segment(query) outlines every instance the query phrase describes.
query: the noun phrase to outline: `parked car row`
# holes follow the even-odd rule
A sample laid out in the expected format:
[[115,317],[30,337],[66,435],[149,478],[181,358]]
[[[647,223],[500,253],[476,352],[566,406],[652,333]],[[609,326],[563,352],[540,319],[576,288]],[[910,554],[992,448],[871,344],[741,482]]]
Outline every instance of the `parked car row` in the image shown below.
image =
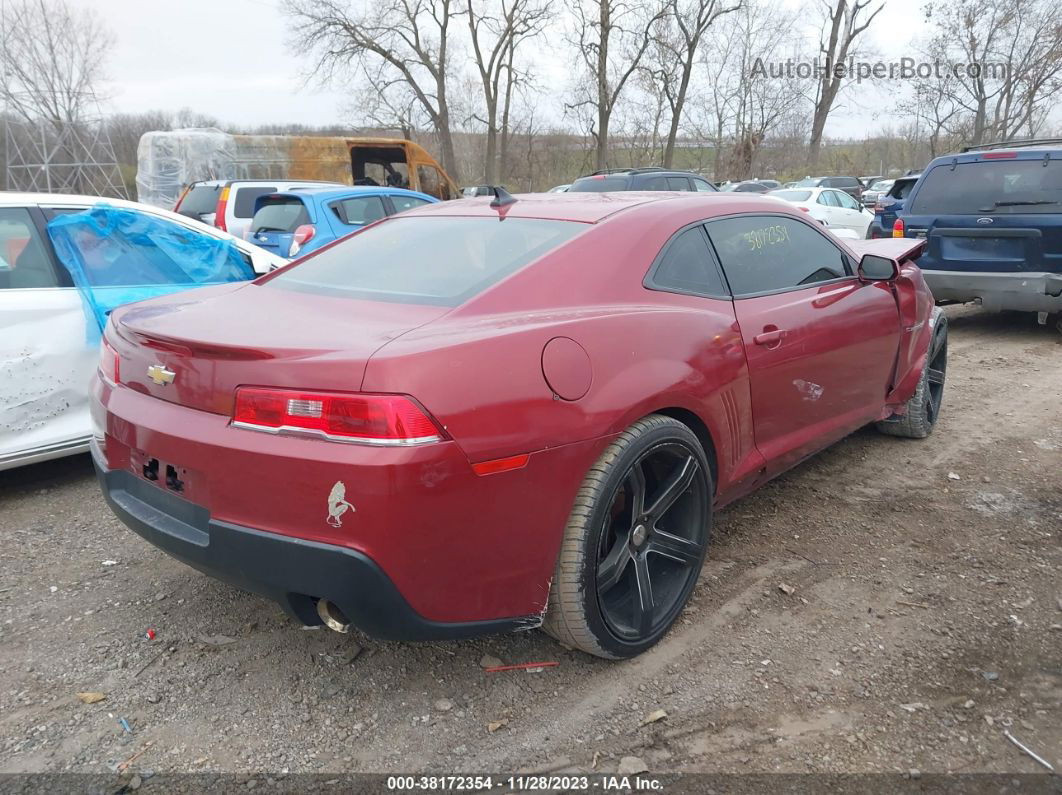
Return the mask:
[[867,231],[873,220],[874,215],[847,193],[838,188],[808,187],[810,188],[794,188],[770,191],[767,195],[790,203],[832,230],[839,229],[849,230],[861,238],[868,237]]

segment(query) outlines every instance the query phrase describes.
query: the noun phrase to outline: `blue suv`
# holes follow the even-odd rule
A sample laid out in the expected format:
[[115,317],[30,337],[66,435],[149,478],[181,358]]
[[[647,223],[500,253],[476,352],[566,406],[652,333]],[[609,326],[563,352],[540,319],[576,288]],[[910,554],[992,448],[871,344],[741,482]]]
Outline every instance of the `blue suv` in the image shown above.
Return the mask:
[[1034,311],[1046,322],[1048,314],[1062,312],[1062,139],[1010,141],[963,149],[960,153],[934,159],[910,192],[894,229],[894,237],[926,238],[928,246],[918,262],[937,302],[978,302],[988,309]]
[[262,196],[257,199],[248,234],[249,241],[273,253],[289,259],[306,254],[374,222],[399,212],[439,201],[433,196],[404,189],[385,187],[357,186],[342,187],[303,188]]

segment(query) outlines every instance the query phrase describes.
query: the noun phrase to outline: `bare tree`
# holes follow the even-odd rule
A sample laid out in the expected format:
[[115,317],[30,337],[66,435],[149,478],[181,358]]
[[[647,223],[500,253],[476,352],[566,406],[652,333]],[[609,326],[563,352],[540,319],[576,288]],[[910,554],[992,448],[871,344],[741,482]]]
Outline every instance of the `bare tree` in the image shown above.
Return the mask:
[[415,100],[414,106],[427,118],[439,140],[444,167],[456,181],[459,172],[451,129],[451,111],[447,91],[450,67],[451,24],[459,11],[458,0],[355,0],[352,4],[341,0],[292,0],[286,11],[294,21],[293,44],[297,51],[314,53],[316,58],[313,73],[325,82],[350,77],[352,67],[376,78],[374,88],[382,95],[396,85],[409,92]]
[[988,140],[1035,134],[1045,123],[1050,110],[1062,89],[1062,9],[1051,0],[973,0],[969,2],[949,1],[926,12],[936,30],[923,51],[937,66],[932,74],[916,82],[916,96],[922,109],[935,115],[937,129],[953,136],[962,135],[972,144]]
[[733,12],[741,7],[741,0],[726,2],[722,0],[667,0],[665,13],[654,28],[654,42],[649,54],[649,70],[670,111],[670,121],[663,154],[663,165],[669,168],[673,165],[674,151],[699,50],[706,34],[719,17]]
[[97,98],[104,76],[105,63],[115,38],[92,8],[73,9],[61,0],[16,0],[1,7],[3,17],[0,21],[0,97],[9,112],[28,122],[46,121],[55,124],[81,123],[87,114],[95,111]]
[[551,18],[551,0],[465,0],[464,8],[476,67],[482,87],[485,115],[486,140],[483,171],[485,181],[489,184],[496,184],[499,172],[499,142],[507,145],[509,116],[514,88],[519,78],[515,68],[515,56],[521,45],[538,35]]
[[854,46],[861,34],[865,32],[884,6],[884,0],[821,0],[823,13],[818,52],[822,56],[821,71],[816,90],[808,153],[808,164],[813,167],[817,162],[826,122],[837,98],[848,77],[845,71],[846,60],[854,53]]
[[589,80],[576,91],[575,101],[568,108],[590,110],[590,133],[594,143],[594,161],[596,169],[605,169],[608,164],[609,133],[613,112],[630,78],[638,68],[652,40],[651,30],[667,10],[661,3],[647,8],[633,0],[574,0],[573,7],[575,30],[571,43]]

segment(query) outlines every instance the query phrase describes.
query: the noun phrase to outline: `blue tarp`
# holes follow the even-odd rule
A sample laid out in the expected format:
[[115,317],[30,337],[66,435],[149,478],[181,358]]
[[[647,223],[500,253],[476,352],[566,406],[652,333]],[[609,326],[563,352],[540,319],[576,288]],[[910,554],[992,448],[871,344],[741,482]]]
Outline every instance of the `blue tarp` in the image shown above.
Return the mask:
[[112,310],[120,305],[201,286],[254,279],[255,274],[250,263],[233,242],[197,232],[165,219],[130,209],[118,208],[102,203],[89,210],[60,216],[47,223],[47,229],[57,254],[81,295],[88,321],[90,339],[98,338]]

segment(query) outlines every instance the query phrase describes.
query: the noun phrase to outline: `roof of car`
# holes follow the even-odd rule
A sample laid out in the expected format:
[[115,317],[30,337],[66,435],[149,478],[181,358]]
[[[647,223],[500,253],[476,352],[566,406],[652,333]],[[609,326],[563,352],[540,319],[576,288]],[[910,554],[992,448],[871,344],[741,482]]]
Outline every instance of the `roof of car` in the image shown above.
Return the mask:
[[311,197],[324,200],[361,195],[401,195],[424,198],[428,195],[419,192],[401,188],[384,186],[348,186],[340,187],[328,185],[319,187],[299,188],[277,191],[277,194],[292,194]]
[[402,212],[401,217],[431,215],[457,217],[495,217],[564,220],[587,223],[597,223],[609,217],[635,208],[667,202],[697,203],[708,211],[706,216],[733,211],[776,210],[779,204],[786,204],[778,199],[765,199],[762,194],[725,192],[653,191],[618,191],[585,193],[541,193],[515,194],[515,202],[499,208],[491,206],[493,199],[485,197],[437,203]]

